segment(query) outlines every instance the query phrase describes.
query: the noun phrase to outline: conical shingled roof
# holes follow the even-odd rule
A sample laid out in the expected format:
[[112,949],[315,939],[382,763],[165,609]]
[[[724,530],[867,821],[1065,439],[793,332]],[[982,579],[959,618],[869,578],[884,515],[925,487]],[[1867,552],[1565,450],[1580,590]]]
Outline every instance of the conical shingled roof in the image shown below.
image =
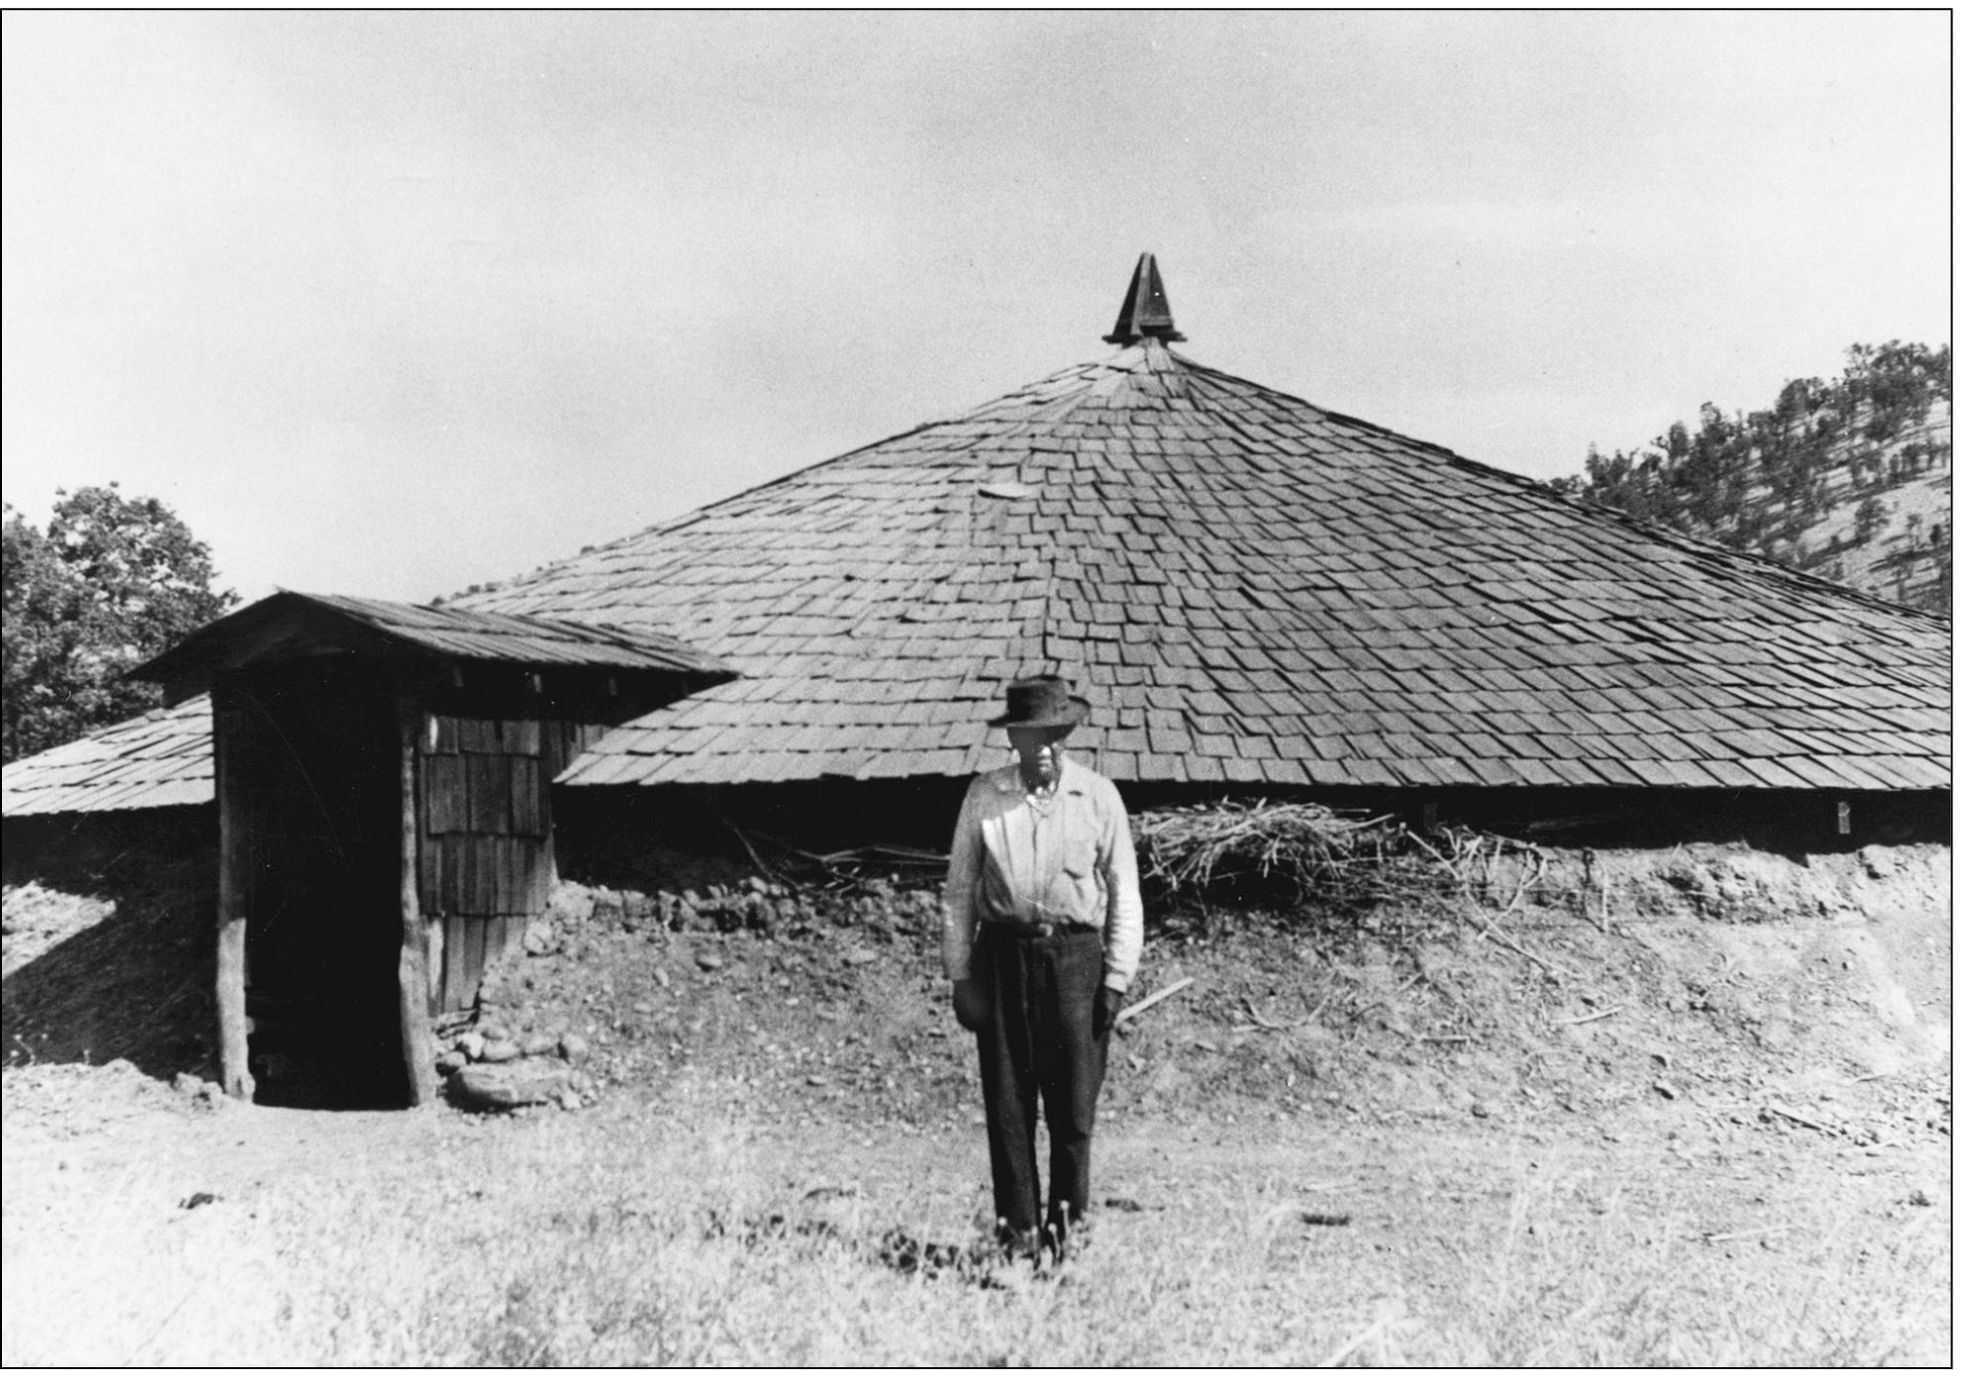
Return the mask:
[[575,784],[707,784],[965,774],[1005,761],[1006,749],[982,724],[1015,673],[1051,669],[1071,678],[1098,708],[1076,742],[1094,768],[1121,781],[1396,787],[1550,786],[1908,789],[1949,786],[1947,623],[1558,497],[1540,485],[1190,361],[1151,336],[984,405],[796,473],[457,603],[471,608],[659,628],[738,667],[743,675],[611,732],[562,779]]

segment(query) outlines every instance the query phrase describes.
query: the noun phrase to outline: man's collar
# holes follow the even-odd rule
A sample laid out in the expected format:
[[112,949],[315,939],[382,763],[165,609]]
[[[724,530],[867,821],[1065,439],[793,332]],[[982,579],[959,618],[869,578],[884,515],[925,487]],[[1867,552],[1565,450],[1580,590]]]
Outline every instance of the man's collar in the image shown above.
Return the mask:
[[[1087,794],[1092,771],[1073,758],[1064,758],[1057,788],[1059,792],[1077,795]],[[1025,795],[1026,791],[1022,784],[1019,763],[1012,763],[992,772],[991,781],[1000,792]]]

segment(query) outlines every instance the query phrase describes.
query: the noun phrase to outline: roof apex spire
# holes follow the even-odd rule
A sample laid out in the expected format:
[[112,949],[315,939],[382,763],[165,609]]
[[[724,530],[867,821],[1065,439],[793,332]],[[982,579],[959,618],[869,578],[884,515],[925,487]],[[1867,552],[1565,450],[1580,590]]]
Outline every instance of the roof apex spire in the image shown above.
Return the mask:
[[1175,327],[1154,255],[1147,252],[1140,254],[1113,332],[1101,339],[1124,347],[1147,337],[1154,337],[1166,342],[1182,341],[1186,339]]

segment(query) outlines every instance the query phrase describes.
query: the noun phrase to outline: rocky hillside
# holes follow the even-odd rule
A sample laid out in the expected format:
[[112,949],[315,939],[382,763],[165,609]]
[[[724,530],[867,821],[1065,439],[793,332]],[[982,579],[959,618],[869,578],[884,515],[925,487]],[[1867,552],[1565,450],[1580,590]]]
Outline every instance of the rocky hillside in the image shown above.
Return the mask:
[[1647,447],[1587,456],[1585,474],[1555,483],[1564,493],[1748,551],[1903,604],[1946,614],[1951,608],[1951,352],[1894,342],[1874,348],[1853,346],[1844,372],[1835,382],[1814,378],[1789,380],[1770,409],[1727,417],[1711,403],[1702,405],[1697,425],[1676,421]]

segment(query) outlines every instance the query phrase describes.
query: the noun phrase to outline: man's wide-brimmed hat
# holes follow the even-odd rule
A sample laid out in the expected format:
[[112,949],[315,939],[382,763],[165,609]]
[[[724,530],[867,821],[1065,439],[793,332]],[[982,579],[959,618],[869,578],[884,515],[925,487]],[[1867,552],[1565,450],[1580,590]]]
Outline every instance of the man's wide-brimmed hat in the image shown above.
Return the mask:
[[1069,682],[1055,675],[1042,675],[1013,680],[1006,689],[1006,713],[987,721],[991,728],[1035,728],[1068,727],[1082,722],[1090,712],[1090,702],[1071,693]]

